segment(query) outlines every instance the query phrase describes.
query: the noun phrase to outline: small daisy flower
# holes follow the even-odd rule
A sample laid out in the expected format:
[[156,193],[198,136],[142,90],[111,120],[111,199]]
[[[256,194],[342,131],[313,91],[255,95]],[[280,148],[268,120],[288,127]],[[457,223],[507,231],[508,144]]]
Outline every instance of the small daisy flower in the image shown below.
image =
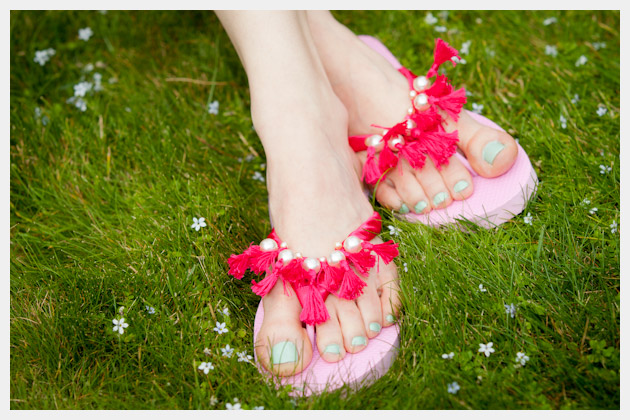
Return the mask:
[[122,335],[124,333],[124,329],[128,327],[128,323],[124,323],[125,319],[123,318],[119,318],[121,319],[113,319],[112,321],[114,325],[113,330],[115,332],[117,332]]
[[241,405],[238,400],[238,398],[235,398],[233,399],[234,405],[230,403],[226,403],[226,409],[231,410],[241,410]]
[[229,317],[230,315],[229,309],[226,307],[221,311],[224,315]]
[[506,314],[508,314],[513,318],[515,317],[516,309],[513,303],[509,305],[505,304],[504,305],[506,312]]
[[544,20],[543,23],[544,26],[548,26],[552,24],[557,22],[557,18],[555,17],[549,17]]
[[612,232],[613,234],[617,232],[618,225],[616,221],[613,221],[609,226],[611,230],[611,234]]
[[155,314],[155,308],[152,307],[148,305],[145,305],[145,307],[146,311],[150,314]]
[[447,353],[442,354],[442,359],[453,359],[454,355],[454,352],[450,352],[450,353],[447,354]]
[[479,114],[483,114],[482,113],[484,106],[485,105],[474,103],[472,105],[472,112]]
[[581,66],[587,63],[588,60],[586,56],[582,55],[581,55],[576,62],[575,65],[577,67]]
[[202,362],[197,369],[203,371],[206,375],[208,374],[210,370],[214,370],[214,367],[212,363],[210,362]]
[[479,284],[479,287],[478,285],[480,292],[486,292],[487,290],[488,289],[484,288],[483,284]]
[[612,168],[608,166],[604,165],[599,165],[600,170],[600,174],[605,174],[611,172]]
[[208,356],[211,356],[212,353],[210,349],[208,348],[204,348],[203,353]]
[[264,410],[264,406],[255,406],[254,408],[253,406],[253,410]]
[[599,117],[601,117],[606,114],[608,110],[607,109],[606,107],[600,105],[597,110],[596,112]]
[[191,226],[191,228],[197,230],[195,231],[199,231],[202,227],[206,227],[207,225],[204,217],[202,217],[198,219],[195,217],[193,217],[193,223]]
[[401,229],[396,227],[392,225],[387,226],[387,227],[391,236],[396,236],[403,231]]
[[95,72],[93,76],[94,84],[94,90],[97,91],[101,91],[103,90],[102,81],[102,76],[100,73],[96,72]]
[[523,220],[525,224],[532,225],[533,217],[529,211],[527,215],[527,216],[524,217]]
[[589,199],[585,198],[581,203],[581,205],[587,205],[591,203],[591,201]]
[[87,42],[91,37],[93,35],[93,31],[88,27],[80,29],[79,28],[78,35],[79,39],[80,39]]
[[217,404],[218,402],[218,398],[217,400],[216,396],[212,395],[209,402],[210,402],[210,405],[213,406]]
[[575,94],[573,98],[571,99],[571,103],[575,104],[579,102],[580,98],[578,94]]
[[592,208],[589,211],[589,212],[591,215],[595,214],[598,210],[598,208],[596,207]]
[[222,356],[224,357],[231,358],[233,354],[234,349],[233,348],[232,349],[228,343],[224,348],[221,348]]
[[226,327],[226,323],[224,322],[222,323],[216,322],[216,325],[213,330],[217,332],[220,335],[228,332],[228,329]]
[[264,182],[265,182],[265,179],[261,172],[257,171],[255,171],[253,177],[252,175],[252,179],[257,181]]
[[521,352],[517,352],[517,356],[515,360],[516,362],[521,364],[524,367],[528,360],[529,362],[529,358],[525,353]]
[[90,91],[93,87],[92,83],[84,81],[74,85],[74,96],[77,97],[85,97],[86,93]]
[[448,393],[455,394],[459,391],[460,387],[458,383],[457,382],[453,382],[447,385],[447,389]]
[[424,20],[426,24],[431,25],[433,25],[438,22],[438,20],[437,18],[433,16],[431,12],[428,12],[426,15]]
[[562,115],[560,115],[559,121],[562,128],[565,129],[567,128],[567,122],[566,118]]
[[88,73],[94,70],[94,65],[92,63],[88,63],[83,67],[83,71],[87,73]]
[[480,352],[484,353],[486,357],[489,357],[491,353],[495,353],[495,349],[493,347],[493,342],[490,342],[486,344],[481,344],[480,342],[478,352]]
[[598,50],[606,47],[606,43],[604,42],[593,42],[592,44],[595,50]]
[[408,266],[406,262],[404,263],[403,264],[403,268],[404,272],[408,272]]
[[436,32],[443,33],[447,31],[447,28],[444,26],[435,26],[434,29]]
[[545,50],[545,54],[554,57],[556,57],[558,53],[557,51],[557,47],[555,46],[550,45],[546,45]]
[[238,362],[246,362],[251,361],[253,357],[250,355],[248,355],[246,351],[241,351],[243,352],[238,352],[236,353],[238,357]]
[[35,54],[34,61],[42,66],[44,66],[45,63],[49,61],[52,56],[55,55],[56,51],[51,48],[49,48],[45,50],[36,51]]
[[218,115],[219,109],[219,104],[218,100],[214,100],[214,101],[208,104],[208,112],[209,114]]
[[462,46],[459,51],[459,52],[461,55],[465,55],[469,54],[469,49],[472,42],[470,39],[462,44]]

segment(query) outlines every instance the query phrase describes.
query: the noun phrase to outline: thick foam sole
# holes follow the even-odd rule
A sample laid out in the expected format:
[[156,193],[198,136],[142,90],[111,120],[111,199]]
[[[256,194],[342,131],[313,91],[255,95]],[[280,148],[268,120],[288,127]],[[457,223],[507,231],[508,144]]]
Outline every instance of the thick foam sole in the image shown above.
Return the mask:
[[[399,216],[405,220],[435,226],[454,223],[462,220],[466,220],[487,228],[491,228],[507,221],[523,211],[529,198],[535,193],[538,181],[536,173],[527,155],[521,146],[517,144],[518,150],[516,160],[511,169],[501,176],[493,178],[485,178],[477,174],[472,168],[464,156],[459,153],[456,155],[472,175],[474,190],[473,194],[465,200],[453,201],[451,205],[443,209],[435,209],[428,213],[420,215],[410,213]],[[364,43],[384,57],[395,68],[399,70],[402,66],[393,54],[377,39],[366,35],[358,36]],[[498,130],[505,131],[492,121],[480,115],[465,110],[479,123]]]

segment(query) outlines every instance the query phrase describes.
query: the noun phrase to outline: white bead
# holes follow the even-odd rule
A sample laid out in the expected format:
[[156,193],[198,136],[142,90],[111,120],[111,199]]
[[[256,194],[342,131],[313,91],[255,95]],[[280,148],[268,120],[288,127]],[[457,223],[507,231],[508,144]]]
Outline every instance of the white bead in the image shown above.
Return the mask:
[[407,113],[410,115],[414,113],[414,109],[415,108],[411,107],[409,109],[408,107]]
[[369,147],[373,147],[378,151],[380,151],[384,145],[383,138],[381,135],[371,135],[365,139],[365,145]]
[[390,140],[389,144],[391,149],[394,150],[396,150],[396,148],[405,144],[404,140],[402,136],[399,135],[394,138]]
[[320,256],[319,261],[323,263],[324,262],[326,262],[326,258],[325,257],[321,257]]
[[413,87],[416,91],[420,91],[425,89],[428,84],[428,79],[424,76],[419,76],[414,79],[413,83]]
[[417,94],[418,93],[414,90],[413,90],[409,92],[409,96],[412,98],[416,96]]
[[264,251],[273,251],[277,249],[278,249],[278,245],[275,240],[274,240],[270,238],[267,238],[260,242],[260,248]]
[[294,259],[294,253],[289,249],[285,249],[281,251],[278,256],[285,264],[290,262],[290,261]]
[[344,249],[348,252],[353,253],[357,252],[362,248],[361,246],[362,240],[355,236],[349,236],[344,242]]
[[335,245],[335,249],[338,250],[342,248],[342,243],[340,242],[336,242]]
[[296,252],[295,255],[296,258],[302,258],[302,254],[300,252]]
[[309,257],[304,260],[302,265],[305,270],[314,270],[315,272],[319,272],[321,265],[319,261],[317,259]]
[[409,119],[406,122],[406,127],[407,129],[411,129],[416,128],[416,124],[413,120]]
[[287,248],[287,244],[286,242],[282,242],[280,245],[281,248]]
[[416,108],[421,108],[427,105],[428,103],[428,99],[427,95],[422,93],[416,96],[413,101]]
[[336,265],[340,263],[341,261],[345,260],[345,256],[342,251],[336,250],[331,252],[329,256],[328,261],[330,265]]

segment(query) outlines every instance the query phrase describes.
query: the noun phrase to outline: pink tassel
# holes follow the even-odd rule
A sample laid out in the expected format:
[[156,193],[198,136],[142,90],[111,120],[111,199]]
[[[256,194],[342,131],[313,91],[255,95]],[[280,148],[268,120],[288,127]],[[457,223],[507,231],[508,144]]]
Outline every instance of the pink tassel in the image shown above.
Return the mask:
[[423,167],[425,163],[426,157],[423,153],[420,144],[417,142],[410,142],[401,147],[399,152],[409,163],[412,167],[419,170]]
[[383,243],[377,244],[373,244],[369,242],[365,242],[364,245],[365,249],[369,249],[378,255],[385,263],[385,264],[389,264],[393,259],[399,255],[398,246],[400,245],[390,240]]
[[429,97],[429,102],[440,107],[443,110],[455,121],[457,121],[460,113],[463,106],[466,102],[466,93],[464,88],[462,88],[448,95],[435,99]]
[[307,289],[301,300],[303,307],[300,316],[300,321],[310,325],[320,324],[331,318],[327,310],[323,299],[319,291],[315,285],[312,284],[306,287]]
[[425,91],[425,94],[430,97],[434,97],[435,98],[445,96],[451,93],[454,88],[448,83],[448,79],[443,75],[437,76],[435,81],[431,87]]
[[436,112],[434,108],[430,108],[425,111],[420,113],[416,113],[412,114],[410,118],[415,122],[417,126],[416,129],[412,130],[412,137],[419,137],[419,133],[422,132],[432,131],[440,125],[442,119],[440,115]]
[[424,133],[421,144],[422,148],[426,154],[430,156],[436,167],[439,169],[441,165],[447,165],[451,156],[456,152],[456,145],[458,141],[458,135],[457,131],[450,133],[442,132]]
[[340,298],[348,300],[354,300],[362,294],[363,287],[367,286],[363,280],[359,278],[349,266],[348,262],[344,260],[341,263],[341,267],[344,271],[343,278],[341,285],[337,294]]
[[279,270],[281,276],[283,280],[284,294],[291,297],[290,289],[288,289],[286,284],[287,282],[291,285],[295,285],[296,288],[300,283],[306,276],[306,273],[302,266],[302,259],[295,258]]
[[368,275],[370,269],[375,265],[376,261],[373,255],[366,249],[363,249],[357,252],[352,253],[342,250],[348,261],[353,264],[356,269],[364,276]]
[[[432,77],[437,74],[437,71],[440,65],[447,61],[451,61],[453,57],[457,57],[457,59],[462,59],[459,55],[457,50],[453,48],[440,38],[436,39],[436,43],[434,51],[434,62],[426,76],[428,77]],[[453,61],[453,66],[457,65]]]
[[364,166],[363,167],[363,174],[362,179],[370,185],[376,184],[379,180],[382,174],[379,170],[378,165],[375,158],[375,151],[374,147],[368,147],[367,152],[367,158]]
[[336,292],[339,288],[342,281],[344,272],[341,268],[330,266],[328,263],[324,262],[321,269],[319,279],[319,285],[326,290],[330,292]]
[[396,166],[398,162],[398,156],[391,151],[386,140],[384,147],[379,156],[379,164],[378,164],[380,172],[383,173]]
[[279,272],[283,265],[283,261],[281,260],[276,262],[273,269],[264,279],[257,283],[252,280],[252,284],[251,288],[254,293],[259,296],[264,297],[275,285],[277,281]]
[[253,249],[249,262],[249,266],[252,271],[257,274],[261,274],[269,269],[270,266],[275,262],[280,251],[280,248],[273,251],[265,251],[261,250],[259,246],[255,247],[259,249]]
[[249,265],[249,256],[245,253],[237,255],[233,254],[228,259],[228,263],[230,267],[228,274],[238,279],[242,279]]

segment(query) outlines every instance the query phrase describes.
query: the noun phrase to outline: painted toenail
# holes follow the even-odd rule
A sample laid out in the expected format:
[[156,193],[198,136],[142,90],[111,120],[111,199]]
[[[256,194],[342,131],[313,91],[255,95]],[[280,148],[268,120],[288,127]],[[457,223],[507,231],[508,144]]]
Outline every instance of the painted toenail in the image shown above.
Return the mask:
[[467,181],[463,180],[461,180],[454,185],[453,190],[456,192],[460,192],[466,189],[469,185],[469,184]]
[[366,345],[367,344],[367,340],[366,337],[362,336],[357,336],[352,339],[351,344],[353,347]]
[[439,205],[447,199],[448,195],[448,194],[444,192],[440,192],[434,196],[433,203],[437,206]]
[[324,353],[334,354],[339,355],[340,353],[340,346],[336,344],[332,344],[327,346],[326,346],[324,350]]
[[407,214],[409,211],[409,209],[406,204],[403,203],[400,208],[399,211],[399,213],[403,214]]
[[272,362],[274,365],[277,364],[296,362],[298,359],[298,354],[296,346],[292,342],[284,341],[277,344],[273,346],[272,351]]
[[487,163],[492,164],[496,157],[506,146],[498,141],[492,141],[487,144],[484,148],[482,154],[484,159]]
[[380,332],[381,330],[381,326],[380,324],[376,322],[373,322],[369,324],[369,329],[372,331],[376,332]]
[[415,212],[417,213],[421,213],[427,206],[428,205],[426,201],[419,201],[414,207]]
[[387,321],[392,323],[395,322],[395,319],[393,315],[392,314],[388,314],[386,317],[386,319]]

